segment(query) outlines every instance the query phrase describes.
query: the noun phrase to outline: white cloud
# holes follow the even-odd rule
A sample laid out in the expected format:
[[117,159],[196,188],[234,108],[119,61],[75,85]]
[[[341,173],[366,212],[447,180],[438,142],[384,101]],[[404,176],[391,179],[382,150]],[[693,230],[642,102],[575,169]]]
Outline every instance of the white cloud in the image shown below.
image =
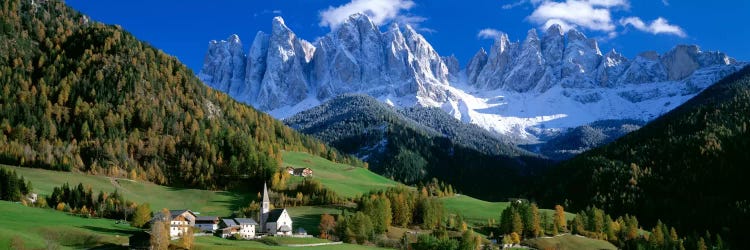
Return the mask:
[[508,10],[522,5],[526,3],[528,1],[526,0],[519,0],[519,1],[502,5],[502,9]]
[[320,12],[321,20],[319,26],[326,26],[334,29],[342,23],[351,15],[357,13],[363,13],[369,17],[376,25],[380,25],[389,21],[393,20],[410,21],[412,25],[425,20],[424,18],[416,16],[410,16],[402,15],[401,12],[410,9],[416,5],[412,0],[379,0],[375,1],[367,0],[354,0],[343,5],[336,7],[331,6],[327,9]]
[[499,37],[502,33],[501,31],[494,29],[489,28],[485,28],[485,29],[480,30],[477,35],[478,38],[483,39],[495,39]]
[[597,6],[609,8],[614,7],[623,7],[627,9],[630,5],[628,0],[587,0],[586,2],[593,6]]
[[668,0],[662,0],[662,2],[665,6],[669,6],[670,5]]
[[595,31],[611,32],[617,27],[612,23],[611,13],[611,9],[617,7],[628,8],[630,3],[626,0],[566,0],[565,2],[543,1],[534,11],[531,15],[527,17],[530,21],[538,24],[547,26],[551,25],[550,21],[553,21],[569,28],[580,27]]
[[635,28],[642,31],[654,34],[669,34],[678,36],[683,38],[687,36],[683,29],[680,27],[675,25],[669,24],[668,20],[667,20],[662,17],[660,17],[648,24],[644,22],[638,17],[627,17],[629,18],[620,19],[619,23],[623,26],[631,25]]
[[278,16],[278,14],[282,14],[282,11],[280,10],[273,10],[272,12],[273,14],[277,14]]

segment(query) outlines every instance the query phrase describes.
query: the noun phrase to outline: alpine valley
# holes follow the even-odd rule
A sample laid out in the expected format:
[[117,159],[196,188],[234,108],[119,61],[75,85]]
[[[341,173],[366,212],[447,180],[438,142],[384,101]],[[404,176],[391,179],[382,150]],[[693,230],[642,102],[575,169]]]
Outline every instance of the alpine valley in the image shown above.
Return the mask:
[[[560,25],[552,25],[540,34],[534,29],[529,30],[525,40],[513,42],[505,33],[499,36],[488,52],[482,48],[463,68],[454,56],[441,56],[412,26],[392,24],[386,28],[376,26],[365,14],[354,14],[327,35],[310,42],[296,36],[280,16],[273,19],[271,33],[258,32],[246,53],[237,34],[221,41],[211,41],[199,77],[208,85],[270,114],[279,119],[284,119],[342,94],[355,93],[365,94],[399,109],[411,107],[438,107],[463,123],[474,124],[527,149],[556,158],[565,158],[591,147],[563,148],[540,144],[560,136],[575,132],[577,127],[603,121],[624,123],[639,126],[675,108],[720,79],[740,69],[745,63],[739,62],[723,53],[703,51],[696,45],[678,45],[661,55],[652,50],[641,53],[634,58],[627,58],[614,50],[602,53],[596,40],[574,29],[564,32]],[[623,133],[615,133],[604,141],[610,141]]]
[[[174,31],[189,36],[202,47],[205,39],[235,28],[212,24],[219,32],[191,28],[187,33],[163,19],[196,24],[175,12],[209,18],[233,16],[199,7],[248,7],[269,18],[282,12],[261,1],[228,1],[223,4],[181,1],[177,12],[173,3],[120,1],[0,0],[0,249],[356,249],[470,250],[489,249],[744,249],[750,230],[750,194],[742,186],[750,175],[746,164],[750,159],[750,65],[720,52],[703,51],[696,45],[678,45],[660,54],[650,50],[629,58],[613,50],[602,54],[597,41],[574,29],[548,24],[542,32],[531,29],[523,40],[515,41],[500,33],[489,50],[481,49],[467,62],[438,53],[416,29],[396,18],[422,19],[409,11],[417,4],[409,0],[354,0],[337,7],[315,1],[283,9],[283,14],[311,15],[327,33],[311,42],[298,37],[279,16],[272,19],[270,33],[258,32],[248,47],[236,35],[210,43],[199,73],[180,62],[185,54],[158,41]],[[608,13],[631,12],[629,0],[533,0],[514,3],[538,9],[577,5]],[[647,24],[635,16],[609,21],[619,33],[631,27],[645,37],[667,33],[686,39],[686,32],[661,17]],[[724,16],[706,10],[709,19]],[[463,30],[470,22],[457,19]],[[131,13],[126,7],[149,10]],[[602,29],[582,28],[602,35]],[[583,14],[578,8],[564,13]],[[460,55],[473,55],[473,47]]]

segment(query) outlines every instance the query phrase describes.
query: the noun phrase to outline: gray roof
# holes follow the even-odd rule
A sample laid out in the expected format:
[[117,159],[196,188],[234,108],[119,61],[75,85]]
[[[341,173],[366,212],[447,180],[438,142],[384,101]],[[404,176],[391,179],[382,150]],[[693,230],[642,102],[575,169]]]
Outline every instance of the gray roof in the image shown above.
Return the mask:
[[196,222],[201,221],[209,221],[213,222],[214,221],[218,221],[218,217],[214,216],[197,216],[195,219]]
[[[171,221],[175,219],[178,216],[186,212],[190,213],[191,215],[195,216],[195,215],[192,211],[183,209],[184,210],[169,210],[170,214],[170,216],[169,220]],[[161,211],[156,213],[154,213],[154,215],[151,220],[151,222],[158,220],[162,220],[163,218]]]
[[277,222],[279,218],[285,209],[274,209],[270,211],[269,212],[268,217],[266,221],[267,222]]
[[227,227],[237,226],[237,223],[232,219],[222,219],[222,221],[226,226]]
[[258,225],[257,221],[256,223],[252,218],[235,218],[234,220],[240,225]]

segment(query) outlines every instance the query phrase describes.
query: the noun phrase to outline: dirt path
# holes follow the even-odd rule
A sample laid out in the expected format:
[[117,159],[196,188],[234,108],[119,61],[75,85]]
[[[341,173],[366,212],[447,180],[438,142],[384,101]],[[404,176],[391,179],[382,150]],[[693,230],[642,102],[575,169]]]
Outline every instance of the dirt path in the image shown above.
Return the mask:
[[112,185],[116,187],[118,189],[123,189],[120,185],[118,181],[115,178],[111,177],[105,177],[110,181]]

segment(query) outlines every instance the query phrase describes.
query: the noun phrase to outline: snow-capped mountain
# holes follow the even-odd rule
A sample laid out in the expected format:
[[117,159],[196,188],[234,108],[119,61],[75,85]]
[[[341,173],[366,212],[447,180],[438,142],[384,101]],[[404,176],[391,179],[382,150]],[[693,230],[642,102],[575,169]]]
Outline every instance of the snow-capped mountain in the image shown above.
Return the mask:
[[737,61],[720,52],[705,52],[693,45],[679,45],[662,55],[652,51],[642,53],[631,60],[613,50],[605,54],[600,51],[597,41],[574,29],[564,33],[559,25],[551,25],[540,37],[534,29],[530,30],[524,40],[514,42],[505,34],[498,37],[489,52],[481,48],[462,70],[454,56],[443,57],[419,34],[409,25],[392,24],[383,31],[364,14],[351,15],[339,28],[312,43],[299,38],[277,17],[273,19],[271,35],[259,31],[248,52],[244,52],[239,37],[232,35],[225,41],[211,41],[199,76],[206,84],[282,119],[315,106],[326,100],[345,93],[365,93],[394,106],[405,107],[417,105],[441,108],[459,120],[478,125],[491,131],[515,137],[519,141],[535,141],[538,135],[547,131],[578,126],[601,120],[618,119],[650,120],[676,107],[719,79],[739,69],[745,64]]

